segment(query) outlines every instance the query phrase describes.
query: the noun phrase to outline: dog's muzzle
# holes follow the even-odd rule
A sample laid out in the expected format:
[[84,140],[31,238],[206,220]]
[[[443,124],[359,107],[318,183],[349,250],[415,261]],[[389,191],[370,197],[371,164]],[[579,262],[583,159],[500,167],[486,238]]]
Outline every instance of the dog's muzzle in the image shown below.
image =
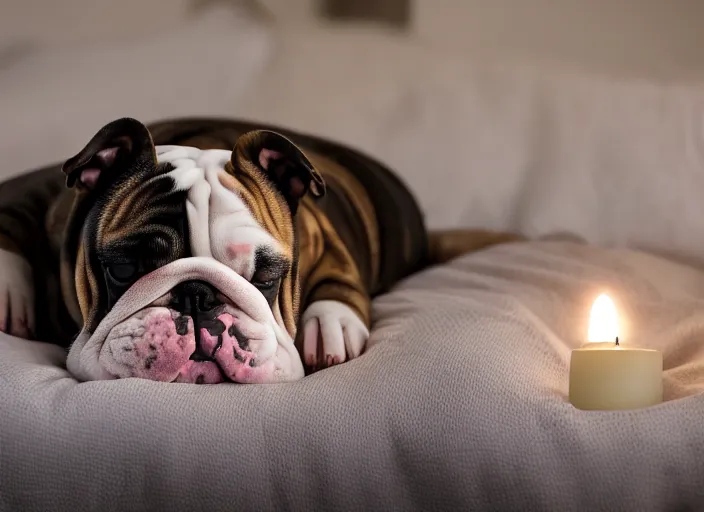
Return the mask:
[[93,332],[82,331],[70,349],[67,365],[72,374],[81,380],[100,380],[133,377],[169,382],[214,383],[225,381],[244,383],[264,383],[296,380],[304,376],[302,363],[293,342],[293,335],[278,323],[266,299],[252,284],[228,267],[212,258],[194,257],[175,261],[141,278],[125,292]]

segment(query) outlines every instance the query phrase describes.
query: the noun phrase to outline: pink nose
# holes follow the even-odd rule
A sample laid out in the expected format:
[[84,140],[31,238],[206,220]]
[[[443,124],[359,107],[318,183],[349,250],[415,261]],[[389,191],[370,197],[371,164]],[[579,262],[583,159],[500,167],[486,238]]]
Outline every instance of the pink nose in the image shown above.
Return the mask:
[[246,257],[250,256],[253,250],[253,246],[251,244],[243,243],[229,243],[226,248],[229,259],[235,259],[241,257]]

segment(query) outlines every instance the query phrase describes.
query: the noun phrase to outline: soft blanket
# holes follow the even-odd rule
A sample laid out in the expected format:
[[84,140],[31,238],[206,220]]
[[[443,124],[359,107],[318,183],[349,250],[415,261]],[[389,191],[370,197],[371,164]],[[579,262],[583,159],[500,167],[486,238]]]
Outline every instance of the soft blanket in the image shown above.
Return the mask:
[[[375,325],[369,351],[357,359],[290,384],[197,386],[132,379],[77,384],[65,370],[62,349],[3,336],[0,340],[0,511],[216,510],[624,510],[633,512],[704,509],[704,433],[701,426],[704,409],[704,272],[641,253],[554,242],[535,242],[498,246],[412,277],[375,302]],[[567,401],[569,352],[585,339],[591,302],[601,292],[609,293],[619,310],[624,342],[662,349],[665,363],[665,404],[636,411],[592,412],[576,410]]]

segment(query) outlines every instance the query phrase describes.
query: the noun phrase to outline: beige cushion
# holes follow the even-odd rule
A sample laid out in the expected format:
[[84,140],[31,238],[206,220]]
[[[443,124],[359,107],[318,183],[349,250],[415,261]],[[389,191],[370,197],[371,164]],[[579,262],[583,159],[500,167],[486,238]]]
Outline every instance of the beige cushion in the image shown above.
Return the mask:
[[[601,250],[571,243],[547,242],[499,246],[417,275],[374,303],[375,326],[369,351],[356,360],[289,384],[261,386],[166,384],[134,379],[77,384],[63,368],[64,352],[56,347],[4,337],[0,337],[0,510],[186,510],[630,510],[639,512],[702,509],[704,386],[704,273],[634,252]],[[605,289],[615,301],[624,322],[623,340],[664,351],[665,404],[636,411],[590,412],[575,410],[567,401],[569,352],[585,339],[590,303]]]

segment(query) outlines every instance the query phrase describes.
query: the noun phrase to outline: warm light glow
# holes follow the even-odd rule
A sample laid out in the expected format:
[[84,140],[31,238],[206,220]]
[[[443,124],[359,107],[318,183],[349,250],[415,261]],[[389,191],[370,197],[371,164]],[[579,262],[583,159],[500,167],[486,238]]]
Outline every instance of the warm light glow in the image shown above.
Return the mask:
[[588,342],[614,342],[618,334],[618,319],[616,309],[613,302],[608,295],[602,293],[595,301],[591,310],[589,327],[588,332]]

